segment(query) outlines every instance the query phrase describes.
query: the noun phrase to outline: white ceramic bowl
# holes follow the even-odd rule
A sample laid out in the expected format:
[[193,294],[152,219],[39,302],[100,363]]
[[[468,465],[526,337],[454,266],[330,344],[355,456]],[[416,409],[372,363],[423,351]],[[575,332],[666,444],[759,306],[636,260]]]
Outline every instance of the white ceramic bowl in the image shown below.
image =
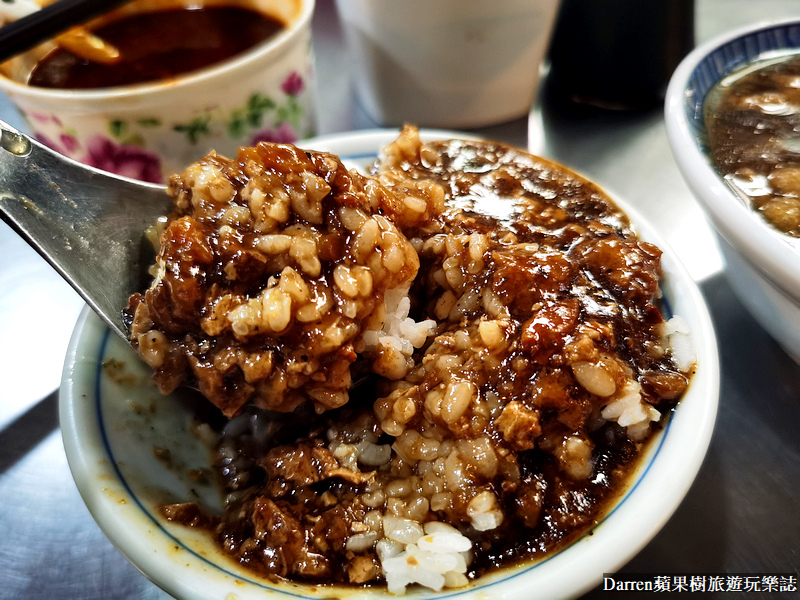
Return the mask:
[[[177,397],[162,397],[151,380],[150,371],[121,339],[110,333],[94,314],[85,310],[74,333],[67,356],[60,395],[61,422],[66,452],[77,485],[96,522],[121,552],[148,577],[172,595],[193,600],[231,598],[246,600],[269,598],[387,598],[386,592],[274,583],[255,577],[221,554],[204,534],[165,521],[155,509],[159,502],[192,498],[210,507],[220,505],[218,491],[189,477],[188,470],[210,466],[208,452],[188,430],[193,414]],[[663,249],[663,290],[667,310],[684,318],[689,324],[698,355],[698,369],[689,389],[662,432],[654,439],[627,491],[592,533],[542,561],[520,565],[480,579],[467,588],[439,593],[411,590],[406,597],[544,599],[575,597],[599,583],[604,573],[614,572],[632,558],[660,529],[683,499],[703,460],[714,425],[719,391],[719,369],[715,336],[707,308],[697,286],[662,239],[641,218],[631,215],[643,238],[658,244]],[[378,149],[396,137],[396,132],[378,131],[349,136],[321,138],[306,146],[335,152],[351,163],[365,164],[373,160]],[[153,446],[169,449],[172,468],[153,456]]]
[[355,92],[365,110],[375,122],[385,126],[400,126],[406,122],[428,127],[474,128],[491,125],[518,118],[528,113],[539,86],[541,64],[545,56],[561,0],[435,0],[337,0],[336,4],[353,66]]
[[684,178],[715,227],[727,265],[726,272],[732,287],[750,312],[796,361],[800,362],[800,242],[794,241],[769,226],[761,217],[745,206],[715,169],[709,152],[703,114],[703,103],[708,92],[717,82],[762,57],[787,52],[800,52],[800,21],[794,20],[753,26],[730,32],[700,46],[687,56],[673,74],[667,93],[665,108],[667,133],[672,152]]
[[[241,145],[252,145],[261,140],[290,143],[316,133],[316,106],[310,24],[315,5],[314,0],[243,0],[239,4],[279,19],[287,25],[281,32],[241,54],[221,63],[167,80],[125,86],[83,90],[53,89],[29,86],[25,83],[37,61],[55,47],[48,42],[2,65],[0,88],[11,100],[27,122],[34,137],[60,153],[97,168],[149,182],[160,183],[215,148],[220,154],[233,155]],[[119,9],[122,13],[186,5],[180,0],[141,0]],[[205,0],[208,5],[225,4],[226,0]]]

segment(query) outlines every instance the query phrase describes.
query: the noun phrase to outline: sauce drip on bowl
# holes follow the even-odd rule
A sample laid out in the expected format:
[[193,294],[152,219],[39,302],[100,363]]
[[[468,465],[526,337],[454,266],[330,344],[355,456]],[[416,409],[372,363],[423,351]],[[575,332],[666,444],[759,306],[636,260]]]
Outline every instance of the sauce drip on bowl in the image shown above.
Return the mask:
[[94,33],[120,50],[122,59],[114,64],[102,64],[86,60],[63,48],[57,48],[46,56],[35,66],[28,83],[38,87],[69,89],[89,89],[122,86],[168,79],[216,64],[242,53],[281,31],[285,27],[279,21],[255,11],[234,6],[219,6],[193,9],[173,9],[137,14],[98,28]]

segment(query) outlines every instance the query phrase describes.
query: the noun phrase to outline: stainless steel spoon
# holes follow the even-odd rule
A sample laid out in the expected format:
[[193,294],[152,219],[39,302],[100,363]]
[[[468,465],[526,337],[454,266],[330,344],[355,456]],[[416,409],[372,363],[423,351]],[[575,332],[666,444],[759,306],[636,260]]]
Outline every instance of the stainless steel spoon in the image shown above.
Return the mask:
[[128,333],[122,319],[122,312],[131,293],[145,289],[148,281],[147,268],[152,261],[154,251],[144,236],[144,231],[172,208],[164,187],[110,174],[81,164],[55,152],[0,120],[0,218],[8,224],[57,270],[114,332],[127,340]]

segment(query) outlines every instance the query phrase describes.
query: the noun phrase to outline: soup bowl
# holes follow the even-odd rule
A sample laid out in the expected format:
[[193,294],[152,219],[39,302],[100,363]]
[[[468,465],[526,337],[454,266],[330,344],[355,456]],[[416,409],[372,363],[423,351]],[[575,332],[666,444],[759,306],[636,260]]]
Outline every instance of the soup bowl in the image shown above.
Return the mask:
[[[124,86],[90,89],[59,89],[27,85],[33,67],[56,46],[48,42],[3,64],[0,76],[0,89],[8,95],[36,138],[59,152],[86,164],[118,174],[158,184],[213,148],[222,154],[234,154],[239,147],[261,141],[294,142],[315,132],[316,124],[313,61],[310,40],[310,23],[315,0],[249,0],[242,2],[207,0],[202,6],[243,6],[273,18],[286,25],[281,31],[246,51],[223,62],[165,80]],[[185,6],[176,0],[139,0],[87,24],[90,29],[135,12],[154,11]]]
[[[355,598],[372,599],[393,597],[382,587],[341,587],[295,583],[259,577],[224,555],[206,532],[169,522],[157,508],[163,503],[190,498],[211,512],[218,511],[222,495],[211,479],[196,476],[211,469],[211,455],[196,424],[198,416],[179,394],[160,396],[148,368],[128,345],[108,331],[93,313],[85,311],[74,333],[66,361],[60,393],[60,414],[66,452],[74,478],[88,508],[105,534],[136,567],[170,594],[179,598]],[[601,582],[604,573],[614,572],[634,556],[666,522],[685,496],[704,458],[714,425],[719,391],[719,368],[714,330],[701,293],[680,262],[650,225],[623,206],[643,238],[662,248],[664,313],[679,315],[687,322],[698,362],[690,386],[657,435],[649,443],[636,471],[597,525],[587,534],[542,560],[523,562],[478,578],[465,587],[436,592],[411,586],[405,596],[412,598],[556,598],[577,596]],[[337,153],[348,166],[363,168],[374,160],[379,150],[396,137],[396,132],[377,131],[311,140],[302,147]],[[452,138],[452,134],[425,132],[427,139]]]
[[745,203],[716,168],[711,153],[704,115],[704,105],[709,93],[717,84],[731,75],[763,60],[800,52],[800,21],[791,20],[751,26],[724,34],[698,47],[686,57],[673,74],[668,89],[665,107],[666,124],[669,144],[683,177],[714,227],[727,265],[726,274],[734,291],[751,313],[795,361],[800,362],[800,241],[776,230]]

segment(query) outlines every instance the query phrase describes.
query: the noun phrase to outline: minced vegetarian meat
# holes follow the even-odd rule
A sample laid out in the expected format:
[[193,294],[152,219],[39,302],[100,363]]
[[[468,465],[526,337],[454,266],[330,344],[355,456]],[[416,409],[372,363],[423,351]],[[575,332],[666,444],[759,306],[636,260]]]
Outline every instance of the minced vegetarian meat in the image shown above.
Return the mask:
[[[435,589],[462,586],[493,569],[550,553],[589,530],[621,490],[643,447],[689,384],[694,361],[671,351],[670,336],[685,335],[681,322],[664,320],[659,309],[660,250],[636,237],[626,216],[594,185],[562,167],[501,144],[455,140],[422,144],[415,128],[408,127],[384,151],[368,178],[347,172],[333,156],[268,145],[242,151],[235,161],[209,156],[172,182],[176,210],[163,237],[159,262],[161,274],[147,294],[133,298],[134,344],[146,355],[147,336],[164,336],[166,360],[156,367],[156,378],[169,383],[194,382],[231,419],[221,427],[216,463],[227,493],[226,511],[214,517],[187,503],[163,507],[167,518],[208,528],[224,551],[259,574],[312,582],[365,584],[384,581],[394,594],[417,582]],[[306,305],[290,295],[290,315],[281,332],[262,325],[266,292],[280,288],[288,268],[309,288],[331,300],[313,321],[295,316]],[[272,235],[315,240],[320,267],[310,274],[288,252],[262,255],[261,238]],[[246,357],[269,352],[272,372],[304,375],[285,379],[283,387],[248,379]],[[326,353],[303,346],[328,318],[352,327],[351,334],[334,338]],[[253,197],[260,193],[260,207],[276,202],[285,190],[290,200],[288,216],[270,221],[268,231],[260,231]],[[370,293],[347,295],[360,284],[336,279],[339,268],[371,274]],[[369,222],[392,241],[363,253],[358,249]],[[200,252],[174,229],[186,220],[197,224]],[[255,302],[261,310],[239,331],[236,311]],[[311,220],[302,212],[312,194],[320,204]],[[399,252],[404,267],[392,271],[385,262]],[[202,382],[212,368],[219,386]],[[223,312],[215,308],[227,297],[236,298]],[[281,417],[261,409],[295,410]],[[226,386],[249,389],[247,394],[231,394]],[[187,298],[195,303],[178,315]],[[230,253],[226,235],[237,241]]]
[[[289,412],[308,399],[322,410],[345,405],[351,383],[351,364],[355,361],[354,340],[383,317],[383,296],[388,289],[402,288],[414,279],[419,265],[417,254],[391,219],[397,201],[376,183],[346,170],[336,156],[267,144],[241,150],[235,161],[211,154],[169,181],[175,209],[161,237],[154,284],[142,295],[133,295],[127,312],[132,315],[131,341],[151,368],[162,391],[167,394],[183,383],[195,386],[230,418],[249,402],[266,409]],[[419,195],[420,208],[410,219],[428,219],[435,210],[436,199]]]

